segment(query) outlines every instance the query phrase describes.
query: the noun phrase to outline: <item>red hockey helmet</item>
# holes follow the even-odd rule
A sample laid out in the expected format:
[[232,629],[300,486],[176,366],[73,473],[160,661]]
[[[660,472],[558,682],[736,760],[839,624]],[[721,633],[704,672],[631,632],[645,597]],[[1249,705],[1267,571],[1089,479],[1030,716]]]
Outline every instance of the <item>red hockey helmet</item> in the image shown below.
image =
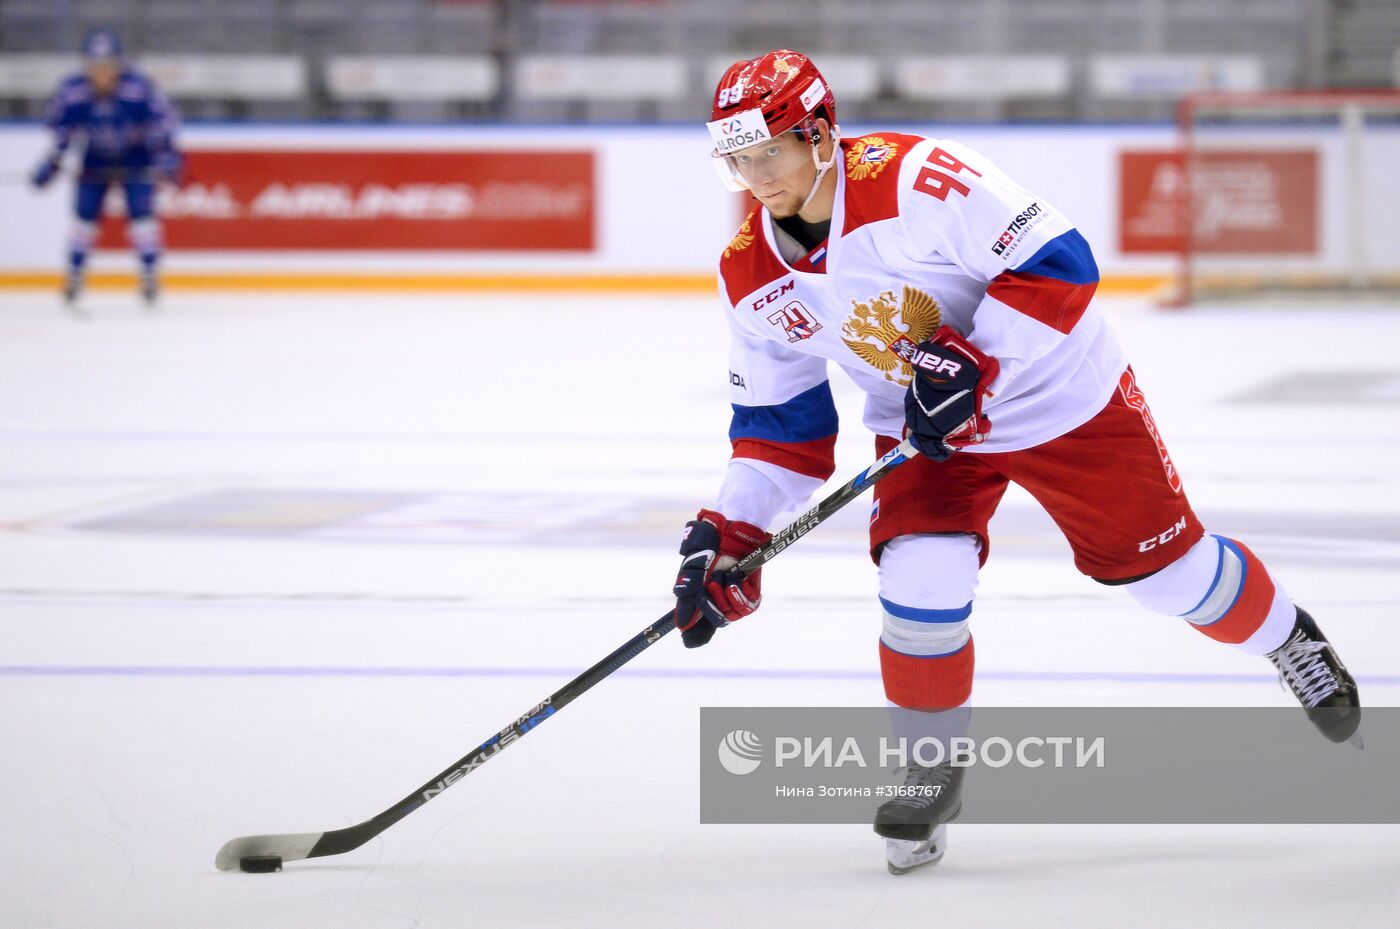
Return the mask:
[[[815,120],[823,117],[835,132],[836,112],[834,95],[819,71],[808,57],[795,51],[780,49],[731,65],[718,83],[712,104],[712,119],[707,125],[714,143],[713,156],[722,162],[730,161],[735,152],[761,144],[789,131],[796,131],[813,144],[820,142]],[[727,169],[720,173],[740,189],[747,186]]]
[[711,119],[716,122],[748,110],[760,110],[770,134],[774,136],[798,127],[810,117],[821,116],[834,126],[836,121],[834,96],[816,66],[806,55],[781,48],[753,59],[736,62],[727,69],[716,88]]

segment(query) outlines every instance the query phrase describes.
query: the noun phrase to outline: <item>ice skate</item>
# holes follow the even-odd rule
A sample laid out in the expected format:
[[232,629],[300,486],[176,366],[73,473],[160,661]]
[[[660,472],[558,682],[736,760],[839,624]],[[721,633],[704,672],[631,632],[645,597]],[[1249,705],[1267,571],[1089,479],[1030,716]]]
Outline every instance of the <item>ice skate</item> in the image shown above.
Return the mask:
[[159,280],[154,268],[147,267],[142,269],[139,276],[139,292],[147,310],[155,311],[159,293]]
[[89,315],[78,302],[83,290],[84,280],[83,272],[79,269],[70,269],[65,277],[61,293],[65,309],[73,316],[85,320]]
[[72,306],[82,292],[84,280],[81,270],[74,269],[67,272],[62,290],[62,295],[65,303]]
[[1294,627],[1284,645],[1267,655],[1279,672],[1281,684],[1297,698],[1311,721],[1326,738],[1337,743],[1349,741],[1361,748],[1360,736],[1356,733],[1362,716],[1357,685],[1332,646],[1306,611],[1297,607],[1297,618]]
[[887,868],[892,875],[902,875],[921,867],[938,863],[943,856],[946,849],[947,825],[941,824],[932,829],[928,837],[923,840],[914,840],[886,839]]
[[946,847],[946,823],[957,817],[961,809],[961,787],[964,771],[949,764],[934,766],[911,765],[907,768],[901,790],[904,794],[886,802],[877,809],[874,825],[875,832],[886,839],[887,863],[891,874],[902,874],[926,864],[936,863],[942,856]]

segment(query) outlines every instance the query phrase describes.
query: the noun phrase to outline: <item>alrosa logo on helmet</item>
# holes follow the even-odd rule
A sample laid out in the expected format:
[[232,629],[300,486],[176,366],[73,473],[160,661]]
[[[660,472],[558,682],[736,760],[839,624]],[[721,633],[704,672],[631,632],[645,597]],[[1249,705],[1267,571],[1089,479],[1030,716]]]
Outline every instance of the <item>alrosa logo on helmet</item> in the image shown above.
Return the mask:
[[706,123],[715,144],[716,154],[723,155],[751,146],[772,138],[761,110],[748,110],[731,117],[727,117]]

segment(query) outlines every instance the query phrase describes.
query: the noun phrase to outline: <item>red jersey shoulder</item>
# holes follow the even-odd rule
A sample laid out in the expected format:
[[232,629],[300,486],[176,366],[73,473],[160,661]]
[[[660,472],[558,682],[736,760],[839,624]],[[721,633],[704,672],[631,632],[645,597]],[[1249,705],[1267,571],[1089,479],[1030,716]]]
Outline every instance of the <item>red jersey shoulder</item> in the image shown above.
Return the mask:
[[896,217],[898,213],[898,183],[902,161],[913,147],[925,139],[919,136],[897,133],[883,132],[841,142],[846,178],[843,236],[864,225]]
[[734,236],[720,257],[720,271],[731,305],[737,305],[744,297],[772,281],[790,272],[774,255],[772,248],[766,241],[761,204],[755,202]]

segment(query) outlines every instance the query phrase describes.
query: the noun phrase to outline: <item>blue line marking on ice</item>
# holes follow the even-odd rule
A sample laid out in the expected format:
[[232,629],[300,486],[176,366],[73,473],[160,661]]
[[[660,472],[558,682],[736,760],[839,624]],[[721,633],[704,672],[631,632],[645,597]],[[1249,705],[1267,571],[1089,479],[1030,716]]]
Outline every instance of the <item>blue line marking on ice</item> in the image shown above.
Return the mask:
[[[578,668],[322,666],[262,667],[258,666],[14,665],[0,667],[0,677],[116,676],[121,677],[409,677],[542,678],[569,679],[580,673]],[[1269,674],[1170,672],[1048,671],[978,671],[979,681],[1036,682],[1200,683],[1219,684],[1273,682],[1277,676]],[[659,679],[849,680],[879,680],[878,670],[836,669],[785,669],[641,668],[618,670],[618,676]],[[1358,683],[1376,686],[1400,686],[1400,674],[1358,676]]]
[[[219,442],[354,443],[383,441],[461,443],[499,442],[513,444],[555,441],[552,437],[483,432],[405,431],[369,430],[365,431],[169,430],[90,430],[0,429],[0,442]],[[1292,436],[1259,436],[1174,433],[1173,440],[1178,444],[1225,445],[1232,447],[1296,446],[1298,440]],[[1375,436],[1348,436],[1348,447],[1372,447],[1389,448],[1400,446],[1400,437],[1379,435]],[[662,442],[669,444],[704,444],[704,440],[679,436],[658,435],[647,439],[649,443]]]

